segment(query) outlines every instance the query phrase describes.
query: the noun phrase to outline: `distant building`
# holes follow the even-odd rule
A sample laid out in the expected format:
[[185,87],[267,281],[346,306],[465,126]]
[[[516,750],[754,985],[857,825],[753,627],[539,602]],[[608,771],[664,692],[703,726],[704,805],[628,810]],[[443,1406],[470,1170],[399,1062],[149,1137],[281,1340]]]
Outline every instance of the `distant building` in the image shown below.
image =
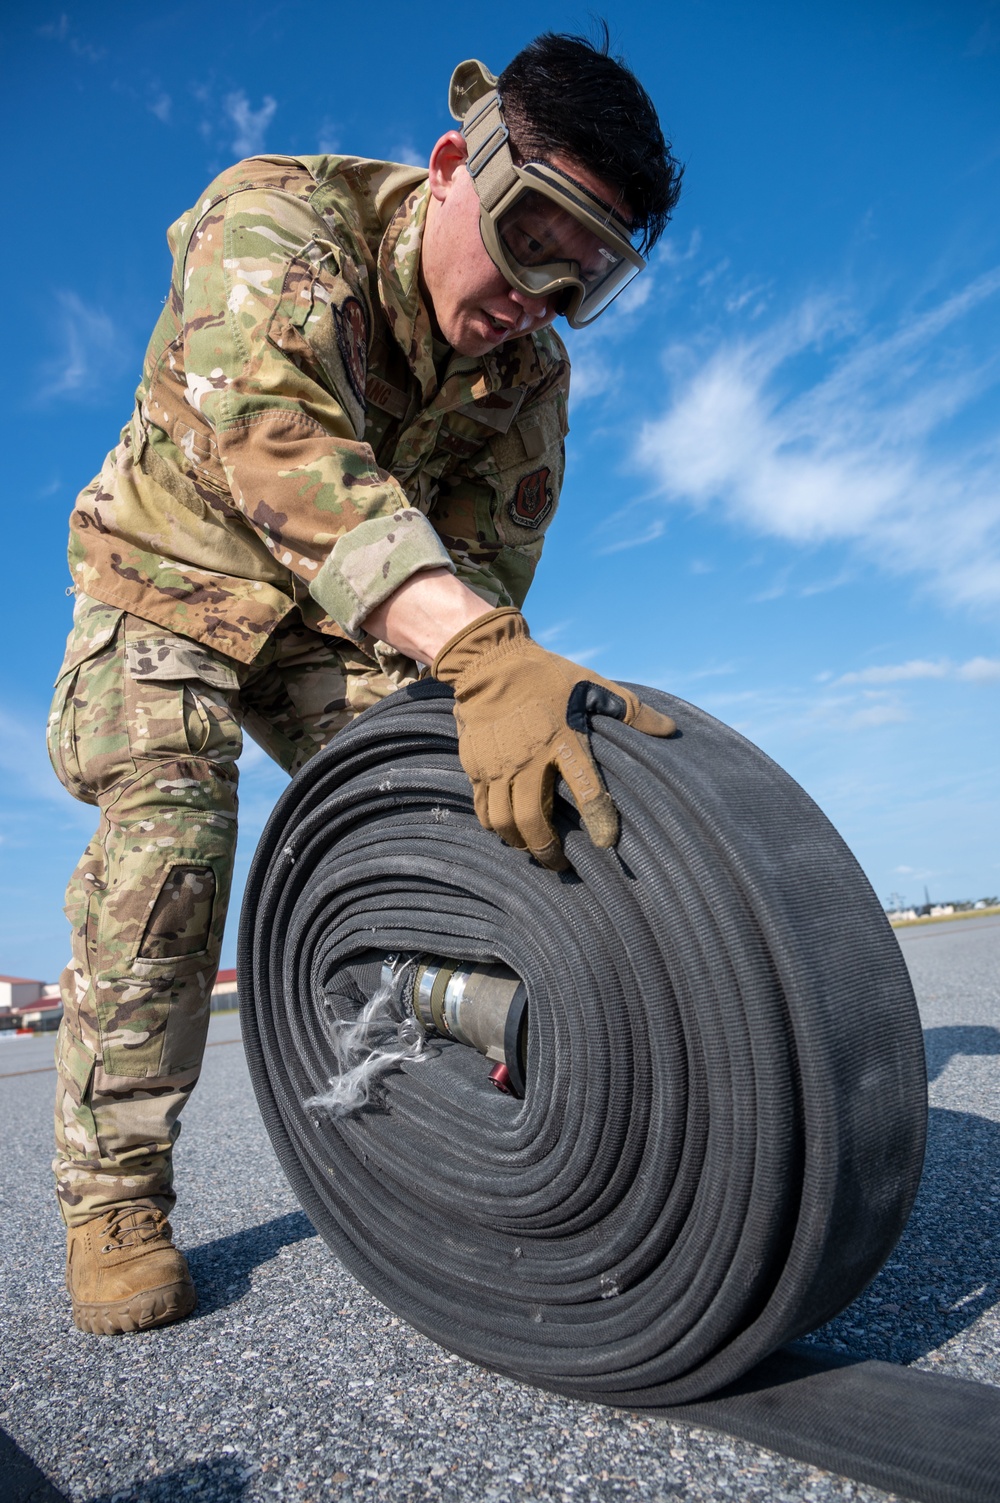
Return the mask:
[[0,975],[0,1007],[8,1011],[37,1000],[43,995],[46,983],[21,977]]
[[219,970],[212,992],[211,1001],[211,1011],[232,1010],[238,1008],[239,1003],[237,987],[237,973],[235,969]]
[[15,1015],[17,1028],[35,1031],[56,1031],[62,1021],[63,1007],[61,996],[43,996],[39,1001],[16,1010]]
[[63,1010],[58,984],[20,977],[0,976],[0,1029],[29,1029],[43,1031],[56,1029],[61,1021]]

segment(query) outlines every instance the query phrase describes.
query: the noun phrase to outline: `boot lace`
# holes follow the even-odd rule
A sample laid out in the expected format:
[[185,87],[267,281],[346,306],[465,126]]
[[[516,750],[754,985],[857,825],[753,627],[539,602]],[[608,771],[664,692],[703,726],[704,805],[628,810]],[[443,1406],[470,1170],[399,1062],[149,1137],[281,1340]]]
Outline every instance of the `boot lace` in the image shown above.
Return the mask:
[[147,1242],[161,1238],[165,1228],[169,1231],[167,1223],[161,1212],[147,1207],[120,1208],[111,1213],[106,1228],[106,1241],[102,1248],[105,1253],[124,1248],[136,1248]]

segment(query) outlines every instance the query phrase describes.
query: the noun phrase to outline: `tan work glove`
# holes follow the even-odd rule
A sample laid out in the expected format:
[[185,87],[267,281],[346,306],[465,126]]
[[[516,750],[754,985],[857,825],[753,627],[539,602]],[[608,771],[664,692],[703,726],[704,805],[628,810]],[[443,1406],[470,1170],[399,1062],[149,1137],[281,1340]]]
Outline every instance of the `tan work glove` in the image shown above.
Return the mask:
[[433,676],[453,686],[460,760],[472,783],[476,815],[485,829],[497,832],[512,848],[529,850],[542,865],[558,871],[568,866],[551,819],[557,774],[566,780],[592,843],[599,848],[610,848],[619,836],[619,816],[590,752],[588,713],[611,715],[645,734],[668,737],[676,731],[675,722],[639,701],[632,692],[544,649],[531,639],[526,621],[517,610],[505,607],[482,617],[455,635],[439,652],[432,667]]

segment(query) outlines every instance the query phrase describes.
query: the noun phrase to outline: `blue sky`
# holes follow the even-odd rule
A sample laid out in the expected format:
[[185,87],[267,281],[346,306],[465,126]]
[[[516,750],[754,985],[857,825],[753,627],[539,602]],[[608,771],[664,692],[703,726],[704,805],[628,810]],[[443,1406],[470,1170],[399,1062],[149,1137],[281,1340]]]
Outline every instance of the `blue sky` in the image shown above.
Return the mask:
[[[606,673],[661,686],[705,707],[752,738],[807,787],[852,845],[881,898],[972,897],[999,892],[1000,446],[1000,6],[970,1],[818,0],[814,4],[691,0],[682,5],[608,4],[614,41],[648,87],[688,172],[680,207],[648,270],[592,330],[569,334],[575,373],[567,486],[526,614],[543,642]],[[0,971],[55,979],[68,950],[60,895],[95,817],[61,791],[46,763],[42,727],[70,616],[65,559],[66,514],[127,419],[144,346],[169,283],[165,230],[222,166],[249,152],[334,150],[417,161],[448,125],[446,83],[456,61],[477,55],[496,70],[539,29],[586,30],[584,7],[538,3],[523,24],[519,7],[316,6],[304,3],[30,6],[2,25],[9,249],[22,246],[17,274],[9,264],[4,398],[7,562],[0,689]],[[243,763],[240,874],[283,779],[252,746]],[[233,922],[223,962],[234,963]]]

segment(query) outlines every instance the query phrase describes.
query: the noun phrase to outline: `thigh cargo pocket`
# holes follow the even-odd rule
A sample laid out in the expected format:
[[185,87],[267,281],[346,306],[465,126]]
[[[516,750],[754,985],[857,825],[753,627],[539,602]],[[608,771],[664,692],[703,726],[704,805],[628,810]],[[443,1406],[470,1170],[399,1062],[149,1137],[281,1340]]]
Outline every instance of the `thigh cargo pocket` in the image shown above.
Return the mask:
[[136,758],[197,755],[216,761],[234,761],[240,753],[242,737],[237,711],[240,677],[237,668],[202,643],[160,631],[136,617],[125,617],[125,706],[131,750]]
[[235,822],[197,813],[193,820],[172,814],[158,825],[154,811],[149,820],[133,819],[113,830],[109,838],[109,886],[100,896],[95,996],[105,1072],[112,1075],[169,1076],[195,1068],[200,1060],[227,909]]
[[209,949],[216,892],[216,878],[211,866],[177,865],[172,868],[152,904],[138,952],[138,959],[155,959],[195,955]]
[[216,975],[217,955],[203,953],[153,959],[138,957],[132,961],[128,976],[107,985],[98,1009],[102,1041],[103,1067],[107,1075],[166,1079],[200,1067],[210,1014],[211,988]]
[[102,937],[102,967],[97,986],[97,1010],[102,1039],[104,1068],[108,1074],[138,1077],[172,1076],[197,1067],[203,1050],[213,983],[218,962],[228,891],[227,873],[218,860],[199,859],[193,854],[167,865],[163,874],[141,863],[132,866],[105,913]]

